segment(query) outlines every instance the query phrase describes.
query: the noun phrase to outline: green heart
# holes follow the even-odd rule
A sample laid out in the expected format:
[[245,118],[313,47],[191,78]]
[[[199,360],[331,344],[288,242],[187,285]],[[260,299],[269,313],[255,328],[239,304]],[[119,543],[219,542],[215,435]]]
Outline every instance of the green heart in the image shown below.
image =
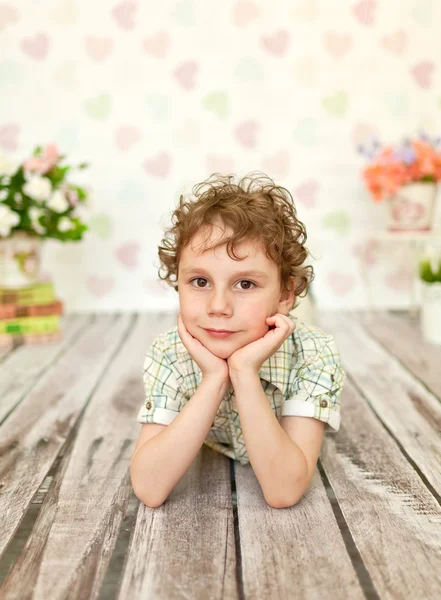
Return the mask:
[[413,8],[412,14],[415,19],[419,24],[424,25],[430,25],[432,18],[432,0],[419,0],[415,5],[414,10]]
[[86,107],[86,112],[93,118],[105,120],[108,116],[110,112],[111,99],[109,94],[101,94],[101,95],[93,99],[86,101],[85,105]]
[[62,126],[58,131],[55,138],[62,148],[68,152],[72,152],[77,148],[78,144],[78,137],[80,129],[77,123],[73,122],[69,122],[62,125]]
[[349,98],[347,92],[340,90],[333,95],[323,98],[322,105],[327,112],[335,116],[343,117],[346,112]]
[[337,212],[329,213],[323,217],[323,226],[334,230],[339,234],[344,235],[348,233],[351,227],[349,212],[345,211],[335,211]]
[[397,94],[395,95],[389,95],[384,97],[385,105],[389,113],[392,117],[402,118],[408,114],[408,99],[407,95],[403,94]]
[[264,71],[261,65],[258,61],[251,57],[243,57],[238,63],[235,70],[235,76],[237,80],[242,81],[256,81],[264,79]]
[[145,197],[145,186],[140,182],[136,180],[128,180],[123,182],[120,188],[118,195],[118,200],[122,202],[143,202]]
[[22,79],[22,71],[19,65],[15,61],[10,59],[5,59],[0,65],[0,87],[1,87],[11,82],[11,83],[20,82]]
[[153,94],[148,96],[145,101],[147,109],[153,114],[157,121],[164,121],[167,117],[169,113],[169,98],[165,95],[158,94],[156,95]]
[[221,118],[225,118],[228,113],[228,98],[226,92],[214,92],[207,95],[203,100],[203,106],[209,110],[216,114]]
[[102,213],[91,217],[88,222],[89,230],[95,233],[102,239],[108,239],[111,233],[113,226],[112,221],[108,214]]
[[313,119],[304,119],[298,122],[294,130],[293,135],[294,140],[306,146],[314,145],[317,141],[316,134],[316,121]]
[[176,4],[173,14],[178,24],[186,26],[191,26],[195,24],[194,11],[193,0],[182,0]]

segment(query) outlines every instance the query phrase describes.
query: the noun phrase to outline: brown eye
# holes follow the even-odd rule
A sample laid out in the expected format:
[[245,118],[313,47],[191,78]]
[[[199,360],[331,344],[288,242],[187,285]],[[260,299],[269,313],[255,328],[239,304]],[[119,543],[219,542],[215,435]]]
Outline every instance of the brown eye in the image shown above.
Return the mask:
[[[251,284],[252,285],[256,285],[250,281],[246,280],[243,280],[239,283]],[[241,289],[248,290],[252,288],[249,287],[246,287],[244,288]]]
[[[191,283],[195,281],[199,282],[202,281],[206,282],[206,279],[204,278],[196,278],[192,280]],[[196,287],[202,287],[202,288],[206,286],[202,286],[196,285]]]

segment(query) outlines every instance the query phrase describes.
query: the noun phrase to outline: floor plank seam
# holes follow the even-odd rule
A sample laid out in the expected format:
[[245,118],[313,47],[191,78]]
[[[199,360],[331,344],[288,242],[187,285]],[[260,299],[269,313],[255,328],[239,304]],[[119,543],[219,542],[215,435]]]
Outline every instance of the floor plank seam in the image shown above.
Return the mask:
[[375,416],[380,425],[385,429],[391,439],[393,440],[400,451],[413,468],[439,505],[441,505],[441,496],[432,485],[416,463],[406,451],[401,443],[391,430],[389,429],[368,399],[361,390],[349,373],[347,372],[348,378],[365,402],[367,406]]
[[[87,407],[101,382],[105,376],[122,346],[129,336],[133,329],[137,320],[136,314],[132,314],[132,319],[120,341],[94,385],[71,430],[63,444],[60,448],[42,482],[32,497],[14,534],[4,550],[3,554],[0,558],[0,586],[2,585],[8,574],[14,565],[32,532],[40,511],[44,507],[44,502],[54,485],[57,474],[63,471],[63,459],[69,460],[71,451],[73,447]],[[49,477],[52,477],[50,485],[46,488]],[[21,548],[20,553],[16,554],[19,547]],[[24,538],[24,531],[28,532]]]
[[441,403],[441,398],[438,397],[417,374],[412,371],[407,365],[386,346],[376,337],[367,329],[366,325],[357,319],[357,323],[361,326],[364,332],[376,343],[392,358],[399,364],[402,369],[422,385],[426,390],[429,393]]
[[327,494],[346,548],[351,561],[364,594],[367,600],[381,600],[377,591],[367,568],[360,554],[337,499],[331,484],[326,474],[320,459],[319,458],[317,466]]
[[235,464],[233,459],[230,459],[230,469],[231,485],[233,504],[234,535],[236,555],[236,580],[238,596],[238,600],[245,600],[244,586],[243,581],[242,560],[239,519],[237,505],[237,495],[235,471]]

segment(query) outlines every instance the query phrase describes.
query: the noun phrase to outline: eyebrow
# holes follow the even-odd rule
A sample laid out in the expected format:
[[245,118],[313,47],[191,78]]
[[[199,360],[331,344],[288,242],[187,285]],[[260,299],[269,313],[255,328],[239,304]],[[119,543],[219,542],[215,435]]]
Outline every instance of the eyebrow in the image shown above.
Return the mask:
[[[268,279],[268,275],[264,272],[260,270],[243,270],[232,275],[232,277],[247,276],[251,276],[255,278],[264,279]],[[182,269],[181,272],[182,274],[195,273],[202,273],[208,275],[210,274],[205,268],[193,266],[189,266]]]

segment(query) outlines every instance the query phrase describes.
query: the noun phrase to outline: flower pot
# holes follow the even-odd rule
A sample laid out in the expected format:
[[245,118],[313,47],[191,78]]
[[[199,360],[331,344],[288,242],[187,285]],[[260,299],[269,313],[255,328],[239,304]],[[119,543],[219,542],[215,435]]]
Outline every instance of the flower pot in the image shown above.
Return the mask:
[[430,182],[415,182],[401,187],[398,192],[389,198],[389,218],[388,229],[391,231],[422,231],[431,229],[437,188],[436,183]]
[[421,315],[421,326],[423,335],[427,342],[441,345],[441,282],[429,283],[421,280],[422,288]]
[[30,286],[39,281],[42,243],[42,239],[37,236],[33,236],[23,232],[19,231],[13,233],[10,237],[6,238],[0,239],[0,288],[21,288]]

